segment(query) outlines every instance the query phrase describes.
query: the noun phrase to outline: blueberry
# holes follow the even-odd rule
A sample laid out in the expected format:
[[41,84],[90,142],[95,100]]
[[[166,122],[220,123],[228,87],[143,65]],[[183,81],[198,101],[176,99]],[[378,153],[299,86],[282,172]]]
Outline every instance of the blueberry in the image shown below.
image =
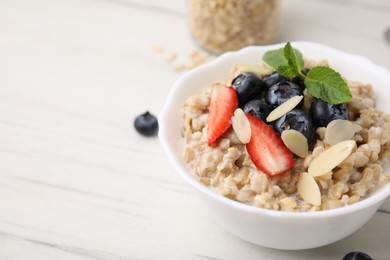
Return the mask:
[[[273,108],[274,108],[280,105],[291,98],[295,96],[303,95],[303,90],[297,85],[291,82],[287,81],[283,81],[275,84],[268,90],[265,96],[265,99],[268,104]],[[301,102],[298,106],[300,108],[303,104],[303,98]]]
[[274,128],[280,135],[284,130],[293,129],[301,133],[307,138],[309,144],[313,139],[314,137],[314,129],[312,121],[308,113],[304,112],[303,110],[297,109],[293,109],[277,120],[274,125]]
[[259,78],[256,74],[252,73],[245,73],[238,75],[234,80],[233,78],[232,85],[237,93],[238,98],[239,106],[242,107],[249,101],[253,99],[261,97],[260,96],[261,92],[265,90],[265,84],[262,79]]
[[267,91],[269,88],[277,83],[279,83],[285,81],[289,81],[287,80],[289,79],[281,75],[277,72],[276,71],[271,74],[265,76],[261,79],[265,82],[266,88]]
[[267,103],[265,101],[257,99],[255,99],[246,103],[243,109],[243,110],[245,113],[249,113],[256,117],[262,119],[264,122],[271,111],[271,109]]
[[368,255],[362,252],[352,252],[348,253],[348,254],[344,256],[343,260],[372,260],[372,258]]
[[345,104],[331,104],[319,99],[315,99],[312,103],[309,110],[309,113],[313,120],[315,125],[318,127],[326,127],[328,124],[330,122],[337,119],[343,119],[348,120],[348,110]]
[[156,117],[147,111],[143,114],[137,116],[134,122],[134,126],[138,133],[139,133],[145,136],[152,136],[156,134],[158,129],[158,122]]

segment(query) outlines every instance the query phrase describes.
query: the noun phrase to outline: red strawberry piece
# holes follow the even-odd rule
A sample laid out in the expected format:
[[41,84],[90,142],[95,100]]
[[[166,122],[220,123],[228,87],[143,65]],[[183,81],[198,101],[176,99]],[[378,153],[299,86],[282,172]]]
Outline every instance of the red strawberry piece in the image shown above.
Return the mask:
[[281,138],[271,127],[267,125],[260,119],[255,117],[250,114],[246,114],[250,124],[252,132],[250,142],[246,144],[246,148],[252,160],[256,167],[268,175],[273,176],[280,174],[292,168],[294,164],[292,152],[286,147]]
[[231,124],[231,119],[235,111],[238,107],[238,100],[236,92],[233,87],[218,86],[214,86],[212,90],[210,102],[208,124],[208,143],[209,145],[213,143],[230,128]]

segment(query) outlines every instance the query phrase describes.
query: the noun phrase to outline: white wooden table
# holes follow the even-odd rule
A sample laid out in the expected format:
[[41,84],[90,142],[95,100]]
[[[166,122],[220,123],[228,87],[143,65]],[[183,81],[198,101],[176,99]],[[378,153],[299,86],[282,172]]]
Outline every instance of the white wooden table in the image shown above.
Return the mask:
[[[347,238],[329,246],[306,251],[279,251],[256,246],[232,236],[210,219],[194,192],[174,171],[164,154],[157,138],[144,138],[133,130],[133,121],[136,115],[149,110],[158,116],[170,87],[179,75],[164,58],[171,52],[178,53],[177,63],[195,47],[186,28],[186,1],[130,0],[0,0],[0,259],[121,259],[340,259],[349,251],[364,251],[376,259],[390,259],[390,201],[359,231]],[[331,0],[282,0],[281,31],[279,41],[305,40],[318,42],[352,53],[363,55],[390,69],[390,46],[385,43],[383,34],[386,27],[390,26],[390,1],[350,0],[341,1]],[[160,55],[151,49],[156,44],[165,48]]]

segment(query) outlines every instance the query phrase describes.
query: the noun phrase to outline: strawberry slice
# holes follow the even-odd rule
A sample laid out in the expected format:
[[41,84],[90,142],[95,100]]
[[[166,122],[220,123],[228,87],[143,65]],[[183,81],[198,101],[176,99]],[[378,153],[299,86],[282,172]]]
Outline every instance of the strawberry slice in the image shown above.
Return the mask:
[[218,86],[214,86],[212,90],[210,102],[208,124],[208,143],[209,145],[213,143],[223,134],[230,128],[231,124],[231,119],[234,113],[238,106],[238,100],[236,92],[233,87]]
[[250,124],[252,132],[250,142],[246,144],[246,148],[252,160],[256,167],[268,175],[273,176],[280,174],[292,168],[294,164],[292,152],[286,147],[281,138],[271,127],[266,125],[261,119],[255,117],[250,114],[246,114]]

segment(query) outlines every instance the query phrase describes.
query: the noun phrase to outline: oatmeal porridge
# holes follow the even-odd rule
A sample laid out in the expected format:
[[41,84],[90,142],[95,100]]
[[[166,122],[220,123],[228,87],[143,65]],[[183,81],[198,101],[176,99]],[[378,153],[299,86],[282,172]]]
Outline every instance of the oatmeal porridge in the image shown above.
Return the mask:
[[[350,96],[346,102],[333,104],[313,96],[309,88],[310,80],[316,72],[329,67],[328,61],[315,61],[304,59],[301,77],[289,77],[277,72],[265,63],[236,65],[227,73],[226,82],[205,86],[202,92],[187,99],[182,108],[183,126],[182,130],[186,145],[184,157],[187,163],[199,181],[221,195],[233,200],[260,208],[284,211],[317,211],[338,208],[355,203],[365,198],[389,181],[390,175],[382,169],[389,156],[390,146],[390,115],[376,109],[373,87],[368,84],[343,80],[346,84]],[[261,91],[253,90],[260,87]]]

